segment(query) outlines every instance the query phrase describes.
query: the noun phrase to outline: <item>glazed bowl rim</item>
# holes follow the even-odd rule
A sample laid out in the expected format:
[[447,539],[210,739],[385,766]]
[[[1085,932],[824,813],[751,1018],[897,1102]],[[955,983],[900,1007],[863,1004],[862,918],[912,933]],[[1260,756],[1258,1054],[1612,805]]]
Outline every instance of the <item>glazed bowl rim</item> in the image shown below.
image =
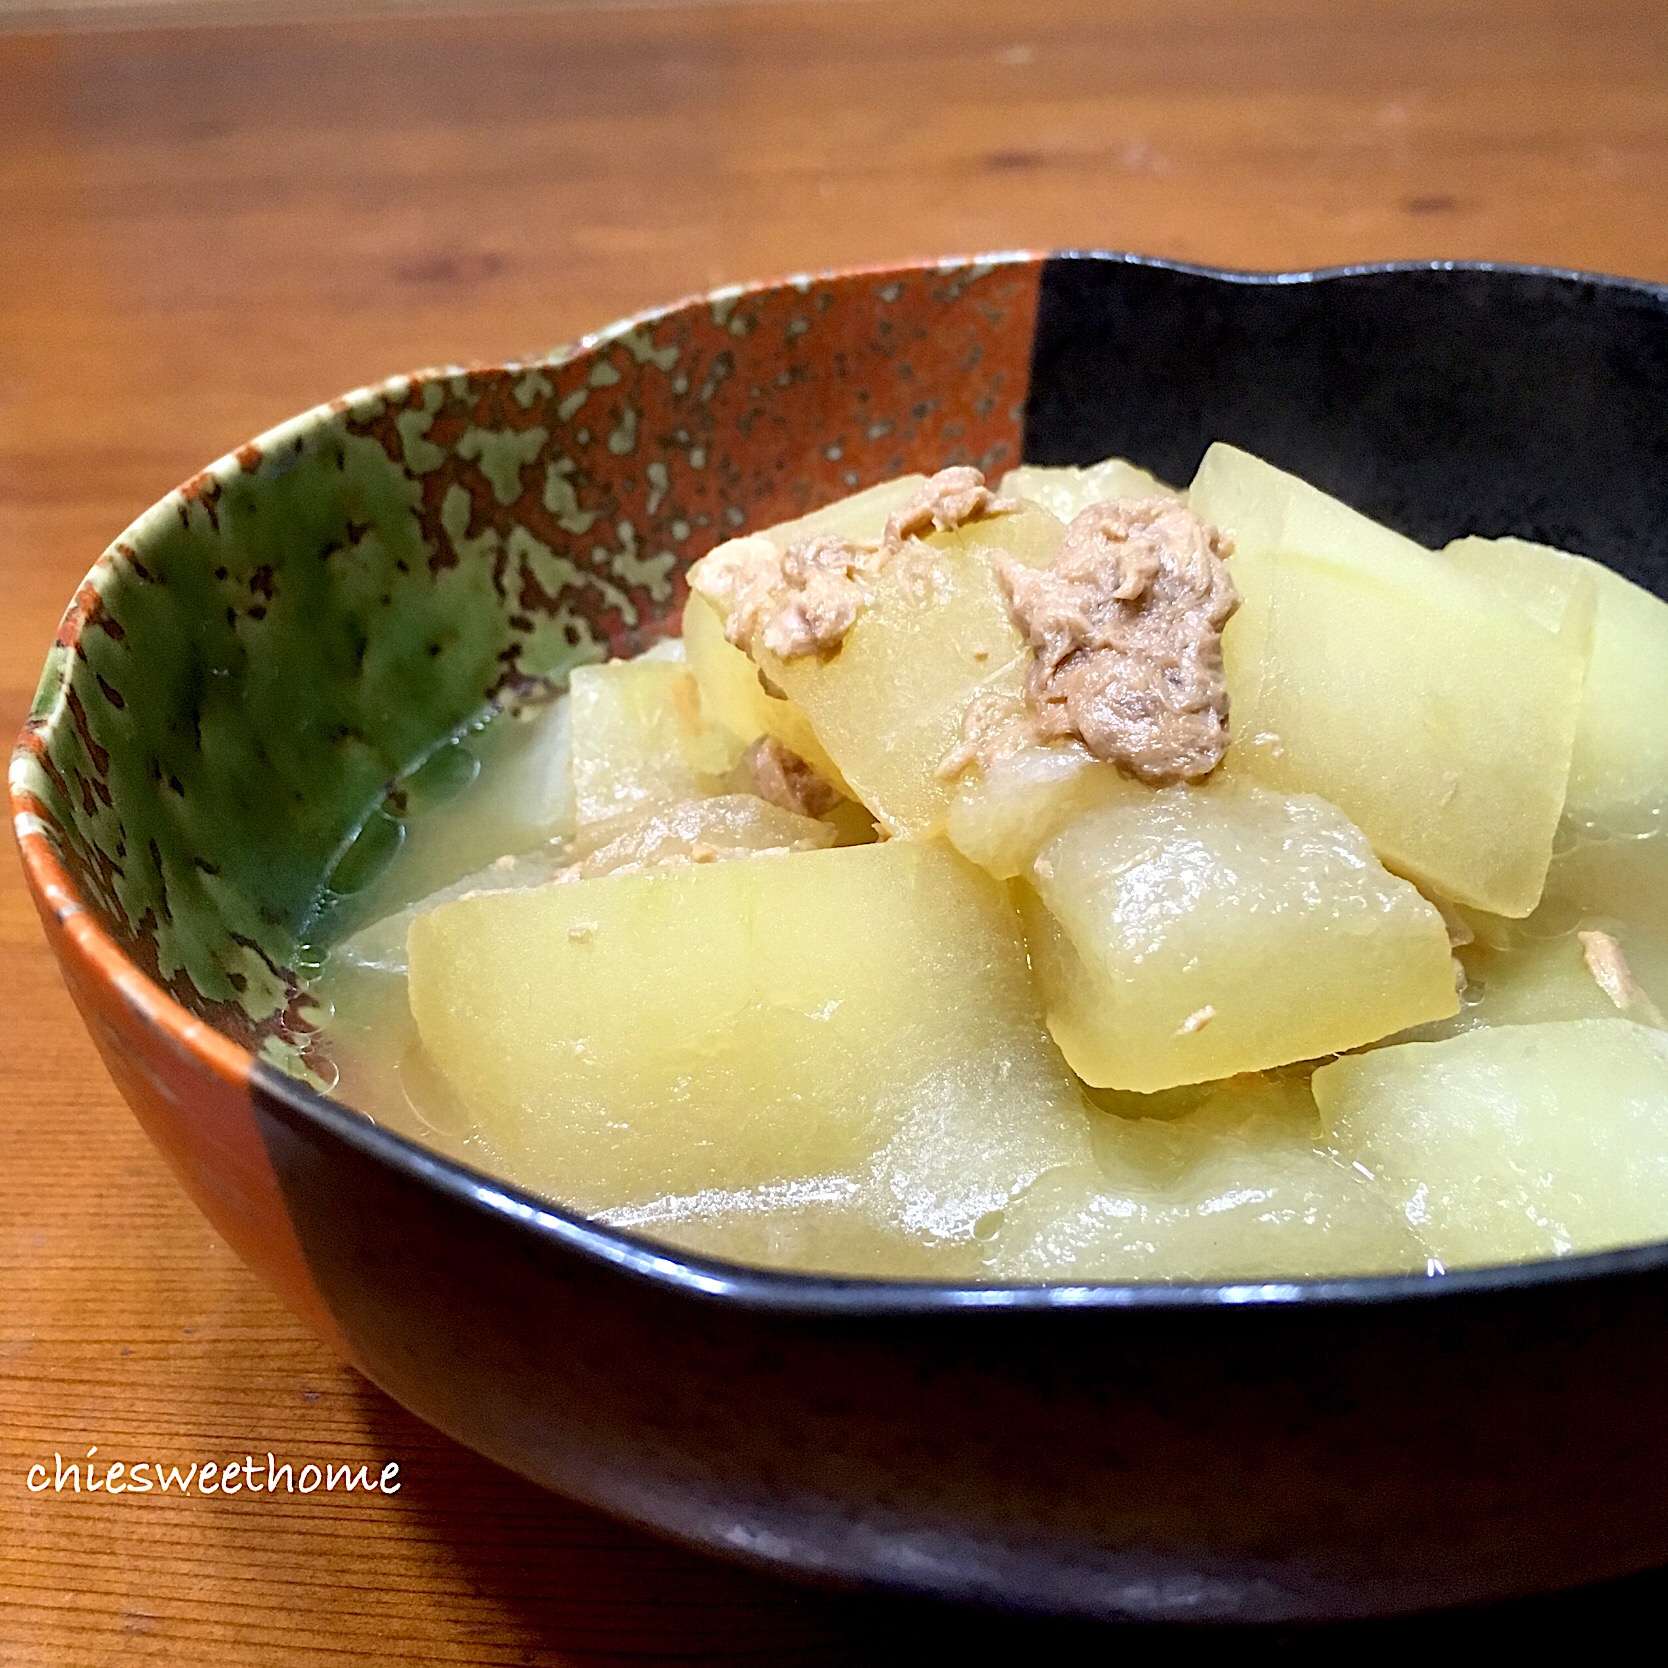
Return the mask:
[[[93,916],[53,851],[18,785],[30,738],[61,701],[49,657],[27,721],[12,754],[8,785],[13,828],[36,907],[56,913],[96,979],[112,985],[138,1023],[164,1031],[205,1070],[246,1076],[251,1090],[291,1125],[321,1130],[392,1171],[542,1243],[556,1245],[632,1278],[700,1299],[774,1312],[876,1316],[1057,1310],[1169,1310],[1369,1306],[1412,1301],[1433,1302],[1649,1273],[1668,1267],[1668,1240],[1559,1258],[1448,1271],[1256,1282],[1099,1282],[1011,1285],[851,1277],[770,1269],[682,1251],[571,1211],[424,1146],[286,1074],[193,1014],[139,968]],[[386,378],[294,415],[248,442],[269,454],[358,401],[441,376],[562,365],[635,329],[693,307],[746,295],[863,276],[1067,260],[1163,270],[1235,286],[1282,287],[1366,277],[1462,272],[1557,280],[1590,290],[1622,291],[1668,306],[1668,284],[1536,264],[1438,259],[1367,262],[1279,272],[1226,268],[1125,252],[1074,248],[1054,251],[1014,251],[861,265],[717,287],[630,314],[536,358],[481,364],[444,364]],[[119,534],[90,570],[122,557],[203,478],[238,469],[246,445],[217,459],[152,505]]]

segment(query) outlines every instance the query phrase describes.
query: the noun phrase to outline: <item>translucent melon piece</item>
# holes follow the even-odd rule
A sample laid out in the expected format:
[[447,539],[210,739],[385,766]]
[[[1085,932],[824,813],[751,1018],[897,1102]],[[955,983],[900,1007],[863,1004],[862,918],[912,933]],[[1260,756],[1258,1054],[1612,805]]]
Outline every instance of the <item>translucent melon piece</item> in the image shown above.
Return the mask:
[[1276,1280],[1424,1270],[1427,1257],[1417,1238],[1370,1180],[1323,1148],[1321,1125],[1306,1083],[1252,1077],[1207,1086],[1187,1113],[1162,1120],[1105,1116],[1096,1121],[1096,1163],[1050,1171],[1007,1210],[987,1264],[993,1278],[1026,1282]]
[[1317,793],[1340,807],[1366,833],[1381,860],[1445,897],[1507,916],[1525,916],[1540,896],[1564,798],[1585,664],[1585,645],[1545,627],[1487,582],[1363,517],[1304,483],[1228,446],[1209,450],[1189,494],[1193,509],[1233,536],[1231,572],[1244,600],[1223,638],[1232,706],[1229,770],[1286,790]]
[[1208,785],[1132,792],[1077,817],[1045,846],[1030,869],[1036,896],[1025,904],[1027,931],[1051,1030],[1074,1070],[1092,1085],[1146,1092],[1253,1071],[1360,1045],[1458,1008],[1447,932],[1437,912],[1412,886],[1379,866],[1360,831],[1333,807],[1311,796],[1287,796],[1251,784],[1220,781]]
[[1476,1030],[1442,1042],[1405,1044],[1339,1060],[1315,1072],[1315,1097],[1338,1152],[1370,1170],[1429,1250],[1447,1267],[1512,1262],[1642,1242],[1668,1236],[1668,1034],[1614,1017]]
[[1523,540],[1467,538],[1449,545],[1443,553],[1509,592],[1526,608],[1584,580],[1592,584],[1596,605],[1588,671],[1581,698],[1565,804],[1565,815],[1580,824],[1605,832],[1642,833],[1668,805],[1668,729],[1659,718],[1668,708],[1668,604],[1597,562]]
[[615,1208],[675,1196],[858,1173],[877,1164],[890,1144],[941,1123],[947,1143],[932,1198],[907,1202],[912,1217],[963,1217],[1001,1177],[1001,1154],[956,1143],[979,1128],[987,1142],[1022,1153],[1021,1175],[1081,1155],[1087,1119],[1078,1090],[1042,1028],[1018,923],[999,886],[941,844],[896,842],[583,880],[523,894],[466,897],[420,917],[410,929],[411,1005],[424,1047],[515,1181],[587,1208]]
[[690,671],[670,661],[637,659],[575,669],[570,677],[571,767],[579,825],[720,790],[743,750],[742,739],[704,712],[700,689]]
[[1489,539],[1471,536],[1449,542],[1439,554],[1504,594],[1545,628],[1553,632],[1570,631],[1578,644],[1590,648],[1599,592],[1592,571],[1597,566],[1549,547],[1511,538]]
[[783,550],[800,539],[820,534],[833,535],[859,542],[878,542],[891,515],[904,505],[925,481],[925,475],[913,473],[891,479],[822,506],[804,515],[760,530]]
[[710,600],[692,591],[685,608],[683,631],[689,671],[699,685],[704,709],[720,724],[747,743],[765,733],[775,736],[842,792],[847,791],[836,767],[823,749],[803,712],[789,699],[769,695],[760,682],[757,668],[744,652],[727,641],[722,618]]
[[1024,747],[982,769],[973,767],[957,779],[946,819],[946,835],[959,851],[1000,880],[1022,875],[1046,841],[1076,815],[1113,794],[1145,792],[1075,743]]
[[1062,1166],[1080,1169],[1090,1162],[1092,1119],[1036,1115],[1035,1088],[1022,1085],[1019,1101],[992,1103],[988,1086],[946,1079],[940,1092],[924,1096],[907,1111],[896,1134],[869,1162],[840,1173],[786,1183],[660,1199],[608,1214],[608,1220],[683,1246],[740,1261],[850,1275],[955,1279],[979,1278],[986,1243],[1012,1202],[1038,1179]]
[[1122,498],[1173,497],[1181,495],[1145,470],[1121,458],[1110,458],[1086,467],[1022,465],[1005,473],[997,490],[1002,496],[1023,498],[1044,507],[1065,523],[1090,504]]
[[440,905],[476,893],[524,890],[560,879],[590,879],[682,861],[722,861],[767,852],[818,850],[835,844],[838,831],[832,824],[804,817],[747,794],[719,795],[586,824],[571,841],[556,841],[523,855],[505,856],[369,925],[335,947],[332,954],[348,965],[403,975],[408,966],[407,939],[412,920]]
[[527,849],[530,844],[571,833],[576,821],[571,769],[571,732],[569,700],[565,693],[549,704],[502,714],[483,735],[481,770],[473,786],[460,798],[467,799],[470,819],[478,825],[496,828],[507,849]]
[[1405,571],[1424,572],[1421,562],[1439,572],[1436,555],[1299,478],[1231,445],[1216,441],[1208,449],[1186,494],[1195,514],[1233,536],[1235,560],[1246,566],[1279,555],[1307,555],[1349,566],[1368,578],[1394,577]]
[[662,662],[681,665],[686,663],[687,655],[681,636],[666,636],[658,639],[634,656],[628,657],[639,662]]
[[1016,511],[988,517],[949,531],[934,532],[924,542],[941,550],[957,552],[962,557],[980,557],[989,564],[1002,555],[1031,566],[1046,566],[1055,559],[1064,533],[1064,522],[1040,505],[1022,502]]
[[803,710],[850,789],[892,835],[928,836],[942,829],[955,788],[937,769],[960,739],[962,718],[970,702],[981,695],[1018,702],[1028,652],[1011,619],[991,562],[997,550],[1034,565],[1050,560],[1064,530],[1057,519],[1033,507],[913,541],[878,572],[871,598],[833,657],[780,659],[761,647],[757,656],[769,679]]

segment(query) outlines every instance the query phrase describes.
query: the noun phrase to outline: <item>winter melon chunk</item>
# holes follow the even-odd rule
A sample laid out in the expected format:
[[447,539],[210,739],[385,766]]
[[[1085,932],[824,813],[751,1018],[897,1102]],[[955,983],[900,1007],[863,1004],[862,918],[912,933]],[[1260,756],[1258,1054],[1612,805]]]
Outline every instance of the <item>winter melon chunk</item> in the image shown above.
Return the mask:
[[[1501,915],[1523,917],[1539,900],[1565,795],[1588,648],[1579,631],[1550,629],[1490,582],[1390,531],[1309,485],[1233,448],[1217,444],[1207,453],[1189,493],[1193,509],[1233,537],[1231,569],[1243,603],[1224,635],[1224,654],[1232,703],[1229,769],[1285,791],[1316,793],[1341,808],[1367,835],[1380,860],[1442,896]],[[1592,606],[1574,590],[1567,605],[1576,611]]]
[[692,590],[682,620],[688,670],[699,686],[704,707],[716,720],[747,743],[766,733],[775,737],[842,792],[847,791],[837,769],[822,748],[804,713],[787,697],[768,693],[760,682],[757,668],[744,652],[726,640],[723,621],[712,602]]
[[1313,1100],[1303,1081],[1250,1077],[1200,1087],[1192,1110],[1170,1118],[1105,1116],[1095,1124],[1095,1161],[1048,1172],[1007,1209],[988,1258],[992,1274],[1014,1281],[1271,1280],[1425,1270],[1425,1251],[1406,1223],[1371,1180],[1327,1150]]
[[576,668],[570,678],[571,767],[578,823],[586,824],[723,790],[727,775],[741,755],[742,740],[705,710],[698,684],[685,666],[674,662],[640,659]]
[[[722,616],[709,600],[691,591],[682,624],[689,667],[713,716],[747,742],[765,734],[773,735],[842,792],[847,791],[838,771],[818,742],[808,720],[790,699],[768,693],[758,678],[758,670],[743,651],[726,640]],[[926,478],[918,473],[893,478],[818,508],[801,517],[771,525],[761,532],[783,549],[801,539],[823,533],[868,542],[880,540],[888,518],[918,490]]]
[[1364,1044],[1414,1024],[1452,1013],[1458,1008],[1447,932],[1438,913],[1414,888],[1376,863],[1363,836],[1336,809],[1313,797],[1284,795],[1252,784],[1221,780],[1208,786],[1130,791],[1075,819],[1045,845],[1031,867],[1026,922],[1051,1030],[1074,1070],[1093,1086],[1149,1091],[1254,1071]]
[[1067,523],[1088,505],[1121,498],[1174,497],[1179,495],[1149,472],[1121,458],[1113,457],[1089,466],[1060,466],[1020,465],[1003,475],[998,490],[1004,496],[1031,500]]
[[[1000,1176],[1005,1145],[1025,1147],[1024,1180],[1037,1173],[1048,1150],[1063,1162],[1080,1153],[1087,1119],[1079,1091],[1044,1032],[1017,919],[1000,886],[940,843],[897,842],[701,864],[554,884],[532,892],[464,897],[418,917],[409,932],[410,1002],[424,1050],[473,1118],[477,1137],[521,1184],[589,1209],[872,1171],[889,1145],[951,1129],[944,1190],[967,1189],[957,1165]],[[929,1227],[936,1206],[931,1164],[901,1166],[929,1196],[913,1204]]]
[[1115,795],[1147,792],[1108,763],[1096,760],[1081,744],[1069,740],[1042,745],[1027,745],[991,762],[988,767],[968,769],[956,782],[946,821],[946,836],[961,853],[999,879],[1011,879],[1024,874],[1044,843],[1077,814]]
[[1436,1043],[1408,1043],[1338,1060],[1314,1073],[1316,1099],[1339,1153],[1371,1171],[1430,1251],[1448,1267],[1528,1260],[1668,1238],[1668,1034],[1616,1017],[1485,1028]]
[[1528,605],[1586,580],[1592,584],[1597,609],[1592,624],[1591,659],[1582,693],[1565,805],[1566,818],[1602,833],[1644,833],[1668,807],[1668,728],[1660,720],[1668,705],[1668,604],[1597,562],[1524,540],[1465,538],[1447,546],[1444,554]]
[[802,656],[784,660],[758,645],[756,655],[769,680],[797,703],[853,793],[892,835],[923,837],[942,831],[955,786],[939,774],[939,766],[959,741],[964,713],[977,697],[1019,702],[1028,650],[1010,616],[993,561],[999,552],[1037,566],[1050,560],[1064,532],[1058,520],[1039,508],[1029,507],[910,541],[875,574],[870,599],[832,657]]

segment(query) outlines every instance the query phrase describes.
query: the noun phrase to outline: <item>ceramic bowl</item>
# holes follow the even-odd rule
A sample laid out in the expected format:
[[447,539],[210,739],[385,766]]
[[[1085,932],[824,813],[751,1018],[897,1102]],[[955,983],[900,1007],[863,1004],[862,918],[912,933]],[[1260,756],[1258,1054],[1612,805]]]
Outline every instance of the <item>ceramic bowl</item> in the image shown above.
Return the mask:
[[1259,1286],[955,1288],[766,1273],[655,1248],[434,1155],[315,1092],[303,1077],[311,1019],[293,933],[312,887],[332,865],[372,866],[405,804],[399,786],[432,748],[493,699],[559,681],[576,658],[633,651],[678,618],[686,564],[722,536],[907,469],[1127,457],[1184,480],[1212,438],[1250,448],[1428,543],[1471,529],[1585,550],[1661,593],[1668,587],[1668,291],[1549,271],[1439,264],[1258,277],[1091,254],[927,264],[728,290],[625,323],[541,362],[408,375],[304,414],[201,472],[137,521],[96,564],[65,616],[11,770],[12,811],[33,893],[72,992],[120,1088],[214,1226],[347,1360],[435,1426],[539,1483],[693,1544],[789,1573],[1086,1616],[1210,1620],[1365,1615],[1564,1586],[1668,1561],[1668,1246],[1479,1273]]

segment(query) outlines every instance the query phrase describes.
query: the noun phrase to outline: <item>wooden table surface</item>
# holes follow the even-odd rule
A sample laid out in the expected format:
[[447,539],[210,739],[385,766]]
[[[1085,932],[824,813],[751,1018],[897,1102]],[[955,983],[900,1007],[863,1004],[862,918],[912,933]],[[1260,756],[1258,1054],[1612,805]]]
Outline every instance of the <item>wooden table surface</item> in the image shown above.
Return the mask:
[[[779,4],[575,3],[490,13],[385,5],[348,21],[303,0],[270,27],[260,5],[1,3],[0,164],[0,732],[19,725],[58,615],[84,569],[128,520],[196,467],[305,405],[401,368],[538,351],[638,307],[727,280],[939,252],[1090,244],[1256,268],[1422,256],[1507,258],[1668,279],[1668,9],[1659,4],[1490,0],[792,0]],[[1118,1648],[1106,1636],[795,1591],[660,1544],[536,1491],[423,1427],[327,1354],[232,1256],[185,1201],[110,1085],[50,963],[14,861],[0,862],[0,1664],[248,1664],[356,1659],[377,1663],[871,1662],[919,1651],[1041,1659]],[[28,1493],[28,1465],[96,1446],[104,1459],[259,1453],[400,1463],[402,1491],[376,1503]],[[1646,1576],[1600,1591],[1477,1617],[1399,1624],[1402,1641],[1535,1635],[1659,1611],[1668,1579]]]

